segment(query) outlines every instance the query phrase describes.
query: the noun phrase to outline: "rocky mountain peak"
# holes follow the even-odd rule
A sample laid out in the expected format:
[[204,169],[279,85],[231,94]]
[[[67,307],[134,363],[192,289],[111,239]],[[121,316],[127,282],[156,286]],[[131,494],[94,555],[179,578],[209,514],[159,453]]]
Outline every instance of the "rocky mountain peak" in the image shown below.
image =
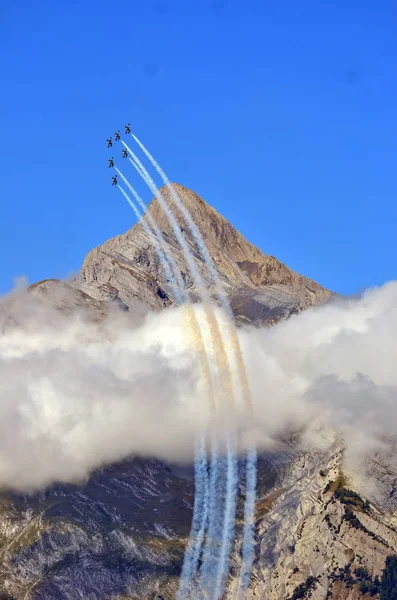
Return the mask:
[[[266,255],[258,248],[247,241],[231,223],[193,191],[175,182],[174,189],[192,217],[215,263],[220,282],[228,296],[237,318],[255,323],[272,322],[327,299],[332,293],[315,282],[295,272],[271,255]],[[130,299],[137,298],[155,310],[174,303],[174,285],[168,280],[151,239],[142,223],[137,223],[126,233],[109,240],[89,253],[84,261],[77,283],[83,291],[98,301],[119,300],[127,305]],[[164,235],[167,251],[171,253],[194,299],[195,285],[190,275],[186,259],[170,223],[158,199],[154,198],[147,209]],[[163,186],[160,191],[165,201],[172,210],[191,249],[194,261],[209,289],[215,289],[204,259],[185,219],[176,205],[168,186]]]

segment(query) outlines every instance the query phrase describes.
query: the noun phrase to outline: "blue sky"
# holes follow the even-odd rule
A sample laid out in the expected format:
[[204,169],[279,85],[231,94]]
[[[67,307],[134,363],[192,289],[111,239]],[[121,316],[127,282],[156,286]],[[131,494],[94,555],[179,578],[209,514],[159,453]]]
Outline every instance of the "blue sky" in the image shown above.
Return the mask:
[[[135,133],[146,143],[172,179],[195,190],[235,225],[252,242],[296,270],[341,293],[353,293],[396,277],[397,119],[397,7],[394,1],[347,0],[343,2],[238,0],[187,2],[183,0],[108,1],[44,0],[38,3],[23,1],[3,6],[0,27],[2,93],[0,97],[1,150],[0,293],[12,288],[14,277],[26,275],[31,283],[47,277],[62,277],[78,270],[88,250],[133,225],[134,215],[116,188],[111,188],[106,137],[129,120]],[[151,195],[137,182],[132,170],[125,171],[149,201]]]

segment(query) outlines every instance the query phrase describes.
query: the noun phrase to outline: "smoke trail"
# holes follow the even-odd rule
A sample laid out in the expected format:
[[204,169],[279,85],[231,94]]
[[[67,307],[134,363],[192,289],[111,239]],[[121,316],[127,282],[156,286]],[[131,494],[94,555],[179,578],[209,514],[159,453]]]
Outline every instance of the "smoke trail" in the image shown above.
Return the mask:
[[[204,438],[202,436],[198,442],[195,457],[195,500],[192,526],[187,549],[185,554],[181,580],[181,588],[179,596],[181,600],[187,592],[189,584],[197,568],[199,554],[201,550],[208,513],[208,484],[207,463]],[[208,360],[199,324],[192,306],[188,306],[189,325],[194,337],[195,345],[199,350],[201,369],[209,389],[209,397],[211,408],[214,408],[214,396]],[[161,237],[161,232],[152,216],[147,213],[148,219],[152,226],[152,230],[143,219],[142,224],[152,240],[167,276],[171,281],[173,277],[170,266],[160,245],[158,239],[154,236],[153,229]],[[134,211],[138,219],[141,220],[142,215],[123,189],[117,185]],[[118,173],[134,194],[136,199],[140,198],[121,172],[116,168]],[[176,264],[174,262],[174,275],[178,276]],[[146,208],[142,200],[141,205],[145,210]],[[180,273],[178,279],[182,279]]]
[[[141,213],[135,204],[119,184],[117,184],[118,189],[119,189],[133,210],[139,222],[142,218],[143,217],[143,213]],[[152,241],[156,244],[156,248],[158,245],[158,241],[157,239],[153,239],[153,233],[149,228],[146,223],[142,222],[142,224],[145,228],[146,232],[152,237]]]
[[[118,185],[119,189],[122,193],[133,210],[138,220],[142,222],[143,227],[154,245],[160,261],[165,271],[167,278],[171,281],[176,277],[183,287],[183,280],[179,270],[165,244],[164,239],[158,227],[156,222],[149,213],[146,215],[153,228],[151,228],[142,217],[141,213],[125,191]],[[187,304],[188,327],[193,335],[195,349],[199,351],[199,356],[201,371],[204,379],[207,385],[210,403],[210,407],[214,409],[215,404],[213,387],[208,359],[199,323],[194,310],[190,304]],[[135,194],[136,198],[140,198],[121,172],[117,169],[119,174]],[[182,297],[178,291],[179,303],[182,301]],[[145,204],[141,200],[141,205],[145,209]],[[184,294],[183,301],[187,299],[186,294]],[[160,239],[156,238],[155,231]],[[186,291],[182,289],[182,292]]]
[[[173,214],[170,210],[164,198],[147,171],[138,158],[127,145],[123,142],[127,150],[135,160],[131,162],[160,203],[183,250],[191,273],[197,285],[200,289],[200,295],[204,301],[209,300],[203,282],[192,257],[190,249]],[[205,312],[214,348],[214,354],[220,381],[220,387],[227,396],[228,401],[234,404],[233,385],[228,357],[225,348],[217,319],[211,308],[206,306]],[[218,534],[223,539],[222,547],[227,548],[231,545],[223,538],[234,528],[228,524],[228,528],[222,536],[222,531],[216,531],[222,521],[222,504],[214,502],[212,510],[208,535],[213,537]],[[194,575],[192,568],[192,553],[190,549],[194,543],[196,535],[196,520],[194,516],[186,559],[186,566],[183,570],[180,591],[180,598],[185,594],[188,587],[188,578]],[[204,511],[201,516],[200,535],[197,535],[196,549],[192,552],[197,565],[205,528]],[[212,470],[221,484],[224,473],[222,469],[222,461],[215,456],[212,461]],[[229,507],[235,504],[236,489],[231,486],[228,492],[232,494],[228,501]],[[228,457],[235,462],[235,467],[237,470],[237,461],[235,457]],[[210,496],[214,492],[210,488]],[[212,561],[213,557],[207,559]],[[199,485],[198,490],[202,491]]]
[[[135,154],[124,141],[122,143],[134,159],[131,163],[133,164],[152,192],[158,199],[165,213],[175,235],[179,243],[182,248],[188,264],[189,269],[199,290],[202,301],[206,303],[210,300],[200,273],[192,257],[191,251],[175,217],[161,192],[157,187],[147,170]],[[213,342],[215,352],[214,353],[217,360],[219,374],[222,379],[222,388],[227,390],[233,399],[232,381],[229,361],[217,319],[210,307],[206,307],[205,312]],[[187,217],[188,223],[193,222],[189,212],[184,207]],[[205,246],[200,233],[196,227],[197,233],[203,246]],[[210,259],[207,248],[205,248],[206,254]],[[216,270],[213,275],[217,278]],[[181,200],[178,198],[179,203],[182,204]]]
[[[185,285],[180,271],[176,264],[172,254],[168,250],[164,237],[152,215],[147,211],[147,207],[139,195],[119,169],[115,166],[115,170],[122,179],[144,212],[144,216],[142,219],[143,226],[145,226],[145,217],[149,222],[152,232],[150,235],[153,240],[158,240],[163,254],[167,254],[167,259],[172,270],[172,274],[167,273],[167,279],[171,280],[176,280],[177,295],[177,303],[179,304],[183,301],[188,300],[188,296],[185,290]],[[126,195],[120,186],[118,186],[122,191]],[[128,199],[129,203],[131,204],[129,197]]]
[[[170,182],[164,171],[143,144],[135,135],[131,133],[133,138],[152,164],[169,190],[176,206],[184,217],[187,224],[203,256],[212,278],[213,282],[217,289],[217,296],[220,303],[230,320],[230,327],[229,329],[231,344],[239,376],[240,384],[242,389],[244,405],[252,412],[252,401],[242,353],[238,337],[233,324],[233,314],[230,305],[220,289],[219,278],[215,266],[197,226],[194,222],[189,212],[179,197],[175,189]],[[227,537],[229,534],[225,529],[224,534],[223,547],[228,548],[229,544]],[[132,154],[140,168],[145,171],[143,166],[133,153]],[[249,531],[245,531],[244,538],[244,544],[249,547],[249,539],[245,541],[245,535],[249,535]],[[230,494],[235,494],[237,490],[231,486]],[[235,501],[231,496],[228,501],[231,506]],[[253,494],[256,491],[254,486]]]
[[[218,371],[221,379],[222,389],[232,395],[230,371],[227,354],[222,339],[222,335],[215,315],[213,311],[205,307],[205,314],[209,327],[213,342],[215,359],[216,358]],[[146,225],[144,219],[141,220],[159,250],[165,261],[170,261],[173,272],[173,276],[167,268],[167,275],[172,279],[174,276],[177,280],[179,288],[183,290],[184,284],[181,273],[172,256],[165,245],[164,238],[155,220],[150,213],[146,211],[146,216],[153,230],[159,239],[159,242],[153,233]],[[189,309],[189,324],[191,328],[195,333],[196,341],[200,350],[200,356],[206,355],[205,347],[200,328],[196,315],[192,307]],[[116,167],[116,171],[130,190],[142,208],[147,211],[147,207],[121,171]],[[141,215],[123,189],[118,186],[134,210],[136,215],[140,219]],[[202,365],[207,382],[210,379],[208,359],[206,358],[207,363]],[[211,404],[214,408],[214,393],[212,388],[210,395]],[[160,194],[153,181],[150,188],[154,188],[154,194]],[[185,292],[183,299],[185,301],[189,300]],[[178,226],[177,231],[181,235]],[[165,253],[167,253],[167,259],[165,259]],[[188,248],[186,252],[191,252]]]
[[191,589],[191,583],[196,572],[207,520],[208,518],[208,470],[204,436],[201,436],[196,444],[195,461],[195,497],[193,515],[191,529],[188,543],[185,552],[180,585],[176,596],[176,600],[185,600],[190,597]]
[[[191,274],[201,291],[200,295],[203,301],[208,301],[208,296],[205,292],[205,288],[204,284],[192,257],[190,249],[185,239],[173,214],[170,210],[164,198],[147,171],[138,158],[123,140],[122,142],[127,150],[133,157],[135,161],[130,160],[152,192],[158,199],[166,214],[174,233],[183,249]],[[205,312],[211,335],[213,340],[214,354],[217,361],[218,371],[222,380],[222,389],[226,390],[232,395],[230,367],[225,347],[222,340],[222,336],[216,316],[212,310],[205,306]],[[160,240],[165,240],[157,224],[140,197],[120,170],[116,167],[115,169],[144,211],[147,211],[145,215],[147,217],[152,228]],[[172,258],[173,264],[172,263],[174,273],[180,287],[184,284],[178,267]],[[171,260],[172,257],[170,253],[167,259]]]
[[129,161],[132,165],[137,171],[143,179],[145,178],[143,172],[139,166],[134,160],[129,157],[128,158]]
[[[192,256],[191,250],[184,236],[181,231],[178,223],[161,192],[157,187],[147,170],[135,154],[124,141],[122,143],[134,159],[132,163],[159,202],[165,213],[175,235],[183,251],[188,264],[189,270],[199,290],[202,301],[207,302],[210,300],[206,289],[204,283]],[[231,375],[229,362],[222,339],[222,336],[217,319],[212,310],[206,308],[206,316],[215,348],[215,356],[222,358],[219,363],[221,378],[223,373],[227,374],[231,382]],[[185,209],[188,216],[187,219],[192,222],[189,212]],[[196,226],[196,228],[199,236],[205,247],[205,245]],[[127,180],[121,175],[120,171],[116,170],[123,178],[127,185]],[[229,393],[232,394],[231,384],[229,384]],[[209,256],[207,248],[205,253]],[[218,277],[215,270],[215,277]]]
[[[220,499],[224,483],[225,471],[222,459],[218,457],[216,449],[212,451],[211,466],[211,482],[208,488],[208,481],[206,457],[202,447],[197,448],[195,459],[196,483],[196,496],[192,524],[188,545],[185,554],[180,586],[177,596],[177,600],[186,600],[190,598],[194,590],[193,582],[197,569],[208,518],[210,518],[206,549],[208,545],[208,538],[217,539],[222,537],[222,514],[223,506]],[[221,393],[221,406],[224,402],[223,396],[229,397],[232,392],[226,353],[215,314],[208,307],[204,307],[204,311],[210,331],[216,365],[219,378],[218,382],[218,388]],[[204,550],[204,557],[203,562],[217,560],[217,554],[210,554]],[[211,404],[214,411],[215,405],[214,390],[211,386]],[[207,361],[205,368],[210,370],[207,355],[205,354]],[[204,471],[207,476],[203,486]],[[202,337],[199,343],[203,343]],[[190,312],[194,313],[193,307]]]
[[209,270],[214,284],[218,289],[219,298],[225,311],[230,315],[231,311],[230,306],[222,293],[219,283],[219,278],[212,259],[197,226],[194,222],[188,210],[179,197],[174,187],[170,182],[165,173],[157,162],[144,145],[133,133],[130,134],[147,157],[162,179],[165,185],[167,186],[176,205],[185,219],[197,244]]
[[[182,295],[178,293],[178,303],[189,300],[183,287],[184,283],[180,271],[167,247],[162,234],[155,220],[150,213],[145,213],[151,226],[150,228],[136,206],[119,184],[118,187],[134,211],[135,215],[142,223],[145,230],[152,241],[163,267],[169,280],[177,279]],[[210,406],[213,410],[215,406],[214,393],[209,364],[204,342],[201,331],[200,326],[193,307],[187,303],[188,328],[192,331],[195,349],[199,349],[199,357],[202,374],[206,382],[209,394]],[[121,172],[116,168],[118,173],[137,199],[144,211],[148,209],[140,197]]]
[[[187,550],[184,559],[184,563],[182,571],[180,598],[184,596],[197,567],[200,552],[203,541],[208,511],[208,483],[203,474],[207,472],[207,464],[204,443],[202,440],[199,444],[199,450],[195,458],[196,482],[194,514],[192,524]],[[200,327],[195,314],[193,307],[190,307],[188,315],[189,317],[189,324],[194,334],[199,352],[201,369],[208,383],[210,391],[209,398],[211,407],[214,408],[214,395],[209,366]],[[129,183],[120,170],[116,168],[117,172],[134,196],[144,210],[147,208],[135,190]],[[153,229],[157,234],[160,239],[164,239],[155,221],[150,213],[146,212],[149,221]],[[183,285],[182,277],[177,266],[174,261],[174,272],[180,286]],[[139,165],[137,165],[138,172],[140,172]],[[221,351],[224,350],[220,343]],[[215,332],[217,328],[213,326]],[[219,353],[215,353],[217,357]]]
[[[192,526],[187,549],[185,554],[181,582],[181,599],[186,595],[190,582],[196,572],[208,515],[208,485],[207,462],[204,436],[198,442],[195,457],[195,502]],[[214,409],[214,394],[209,365],[201,330],[192,305],[187,305],[188,324],[193,336],[195,347],[199,349],[199,355],[201,370],[208,387],[210,404],[210,408]],[[142,224],[153,243],[168,278],[172,281],[173,275],[184,284],[178,266],[173,261],[174,275],[171,271],[170,260],[171,255],[165,246],[165,253],[160,244],[165,245],[164,239],[153,217],[147,212],[148,219],[151,224],[152,230],[142,218]],[[116,168],[118,173],[129,188],[143,209],[146,210],[146,206],[121,172]],[[118,184],[118,187],[135,213],[139,221],[142,216],[135,204]],[[157,232],[160,239],[156,238],[153,230]],[[167,251],[168,261],[165,255]]]
[[[185,553],[179,589],[176,596],[177,600],[186,600],[191,597],[193,580],[197,570],[209,514],[209,500],[210,494],[208,476],[208,468],[204,436],[201,436],[196,445],[195,460],[195,497],[193,517],[188,543]],[[192,342],[194,347],[199,350],[201,369],[207,383],[209,402],[211,412],[215,411],[215,399],[210,367],[201,330],[193,307],[188,304],[186,313],[187,323],[186,331],[190,331],[193,335],[192,339],[187,340],[187,343]]]
[[[130,134],[155,168],[170,192],[175,204],[183,216],[205,261],[207,267],[211,275],[213,283],[216,287],[216,291],[217,297],[222,307],[231,320],[230,335],[233,352],[235,357],[241,383],[245,405],[252,410],[252,404],[244,362],[240,345],[233,323],[233,313],[229,303],[222,292],[219,282],[219,277],[213,261],[197,226],[194,222],[188,210],[185,206],[163,170],[141,141],[132,133]],[[132,155],[139,168],[145,175],[145,181],[151,178],[147,171],[138,158],[127,145],[123,142],[126,148]],[[154,189],[150,186],[153,193],[160,193],[154,185]]]
[[[180,288],[180,283],[178,280],[178,286],[175,285],[175,270],[173,271],[169,259],[168,260],[162,247],[162,243],[161,236],[159,240],[153,231],[154,227],[150,228],[149,226],[143,218],[143,214],[139,211],[137,207],[120,185],[117,186],[133,210],[139,222],[141,223],[152,242],[154,246],[162,267],[166,275],[167,280],[171,283],[174,283],[175,288]],[[178,290],[176,293],[177,304],[181,304],[181,296]],[[122,177],[121,173],[119,172]]]
[[[200,249],[212,277],[213,283],[217,289],[217,296],[229,319],[233,318],[233,314],[230,306],[220,289],[219,280],[215,267],[200,233],[189,212],[186,208],[173,187],[170,183],[165,173],[144,146],[135,135],[131,134],[134,139],[153,165],[167,186],[176,205],[184,217],[197,244]],[[230,327],[230,335],[231,343],[236,363],[243,395],[243,403],[252,409],[252,405],[246,372],[238,337],[231,320]],[[230,366],[228,359],[217,323],[212,323],[212,330],[217,338],[217,346],[223,354],[222,359],[229,376],[230,385],[232,386]],[[229,521],[223,532],[222,547],[224,553],[231,549],[231,540],[230,535],[233,536],[234,528],[234,518],[231,526]],[[229,507],[235,506],[237,490],[237,486],[230,481],[228,487],[228,498],[227,503]],[[133,152],[125,145],[128,151],[130,152],[138,166],[145,176],[145,181],[152,179],[142,164]],[[224,576],[223,571],[224,565],[228,563],[229,555],[223,557],[223,563],[219,563],[218,581],[224,581]],[[232,463],[234,459],[234,469],[237,470],[237,459],[229,454],[228,458]]]
[[121,142],[134,159],[135,163],[133,163],[138,172],[154,195],[158,200],[165,213],[179,244],[183,250],[191,275],[199,289],[201,295],[205,298],[208,296],[200,274],[192,256],[191,250],[184,236],[181,231],[178,223],[172,211],[169,207],[162,194],[139,159],[124,141]]
[[197,583],[198,593],[208,600],[212,597],[212,592],[214,583],[216,579],[221,553],[221,547],[223,536],[223,531],[226,497],[226,483],[227,471],[225,463],[224,450],[219,449],[217,442],[213,437],[211,447],[211,454],[209,492],[209,522],[199,579]]
[[[225,442],[227,457],[227,467],[223,455],[219,456],[216,444],[213,445],[211,467],[212,484],[209,491],[210,500],[208,533],[203,558],[203,570],[198,583],[199,589],[208,599],[215,589],[214,600],[218,600],[222,593],[226,575],[234,530],[238,475],[237,468],[237,459],[233,443],[227,436]],[[216,317],[212,311],[205,311],[212,338],[218,375],[220,402],[221,407],[231,402],[233,408],[234,401],[233,386],[228,358]],[[197,566],[200,552],[198,547],[195,554]],[[203,534],[205,525],[203,523],[202,528]],[[202,536],[199,543],[202,544]]]
[[[201,298],[203,302],[208,302],[209,298],[204,285],[202,278],[194,261],[191,251],[183,234],[182,233],[174,215],[168,206],[163,196],[146,169],[139,159],[124,141],[122,143],[135,160],[130,162],[133,164],[152,192],[158,199],[165,213],[175,235],[179,243],[182,248],[187,261],[190,272],[199,290]],[[213,342],[214,352],[217,362],[219,374],[222,380],[222,388],[227,390],[229,394],[229,398],[233,398],[232,380],[229,361],[217,319],[210,307],[205,307],[205,314],[209,327]],[[117,171],[128,186],[128,182],[118,169]],[[189,221],[193,220],[187,210]],[[208,250],[206,250],[208,256]]]
[[219,565],[213,599],[218,600],[222,597],[226,582],[229,569],[229,562],[235,528],[235,522],[238,482],[238,467],[237,456],[234,438],[231,435],[227,440],[227,478],[226,501],[223,530],[224,532],[220,554]]
[[[244,510],[244,520],[242,561],[240,577],[240,595],[239,600],[243,600],[244,592],[249,586],[254,556],[254,535],[256,496],[257,473],[257,456],[255,446],[247,451],[246,464],[246,494]],[[239,340],[232,323],[230,325],[230,343],[232,347],[240,382],[242,382],[243,405],[252,415],[253,409],[252,400],[246,371]]]
[[240,576],[240,583],[239,600],[243,600],[244,594],[249,586],[254,554],[254,537],[255,515],[256,490],[257,476],[257,455],[254,447],[247,452],[246,471],[246,499],[244,511],[244,531],[242,555],[242,564]]
[[[252,403],[245,366],[239,340],[233,322],[234,317],[229,302],[222,292],[219,282],[219,277],[216,268],[198,228],[194,222],[188,210],[185,206],[165,173],[157,162],[137,136],[131,133],[133,138],[152,164],[169,190],[176,206],[184,217],[189,228],[210,272],[213,283],[216,287],[216,292],[217,298],[230,320],[230,338],[235,359],[243,392],[244,403],[247,408],[252,411]],[[129,147],[125,144],[126,149],[130,152],[140,169],[150,178],[145,168]]]
[[[176,206],[184,217],[187,224],[204,258],[207,267],[211,275],[213,283],[216,287],[216,291],[217,297],[222,307],[230,319],[230,338],[235,359],[243,392],[244,403],[252,411],[252,403],[245,366],[239,340],[233,322],[234,317],[229,302],[222,292],[216,268],[198,228],[187,209],[178,195],[174,187],[170,182],[167,176],[160,166],[141,141],[135,135],[131,133],[133,138],[152,164],[169,190]],[[123,142],[126,148],[132,155],[139,168],[144,174],[146,179],[151,179],[147,171],[138,158],[127,145]],[[154,194],[156,192],[161,195],[152,181],[153,186],[149,186]],[[168,207],[163,198],[163,203]]]

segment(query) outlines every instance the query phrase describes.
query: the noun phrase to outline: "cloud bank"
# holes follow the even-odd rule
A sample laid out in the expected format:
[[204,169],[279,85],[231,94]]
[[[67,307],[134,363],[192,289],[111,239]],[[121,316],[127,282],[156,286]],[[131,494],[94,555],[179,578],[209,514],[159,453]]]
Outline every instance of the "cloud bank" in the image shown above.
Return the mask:
[[[260,449],[272,448],[279,437],[287,432],[302,430],[307,444],[319,443],[318,432],[325,428],[340,431],[348,442],[348,456],[352,462],[382,447],[396,432],[397,402],[397,282],[390,282],[382,287],[370,290],[358,299],[335,299],[323,306],[307,311],[269,329],[240,329],[239,334],[254,404],[254,418],[240,409],[220,406],[217,415],[209,412],[207,392],[186,319],[186,308],[169,309],[157,314],[112,312],[102,323],[90,320],[83,311],[67,314],[57,311],[20,288],[0,301],[0,486],[25,490],[40,488],[53,482],[80,481],[96,468],[132,455],[147,456],[176,461],[189,461],[193,458],[195,434],[208,424],[215,430],[231,427],[239,433],[241,450],[254,440]],[[195,314],[202,325],[211,365],[216,363],[205,322],[203,307],[195,306]],[[224,323],[224,316],[218,312],[220,322]]]

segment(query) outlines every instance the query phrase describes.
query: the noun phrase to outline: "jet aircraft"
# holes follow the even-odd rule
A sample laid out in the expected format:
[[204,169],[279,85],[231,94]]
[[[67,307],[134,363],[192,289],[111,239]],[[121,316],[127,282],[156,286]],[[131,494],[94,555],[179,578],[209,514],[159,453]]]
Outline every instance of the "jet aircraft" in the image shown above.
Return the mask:
[[117,176],[113,176],[112,179],[112,186],[117,185],[118,181],[117,183]]
[[112,138],[111,136],[108,140],[107,138],[107,146],[108,148],[112,147]]
[[125,132],[126,134],[130,134],[131,131],[130,124],[129,122],[128,125],[125,125]]
[[122,158],[126,158],[128,157],[128,153],[126,149],[123,149],[122,152]]
[[120,130],[119,130],[114,134],[115,136],[115,141],[119,141],[120,139]]
[[108,159],[109,164],[109,168],[115,167],[114,166],[114,157],[110,158],[112,159]]

